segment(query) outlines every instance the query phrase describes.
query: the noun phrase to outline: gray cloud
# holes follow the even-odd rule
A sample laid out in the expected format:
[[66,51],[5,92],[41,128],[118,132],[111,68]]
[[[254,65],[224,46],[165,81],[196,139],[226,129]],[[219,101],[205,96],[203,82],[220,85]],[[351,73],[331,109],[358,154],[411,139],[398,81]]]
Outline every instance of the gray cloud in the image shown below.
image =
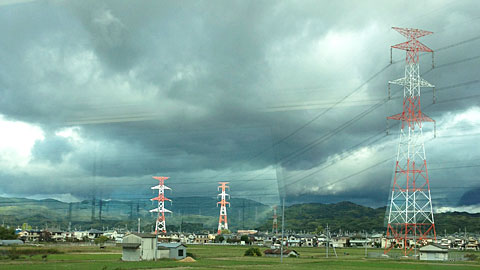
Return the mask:
[[[67,166],[85,179],[142,178],[161,171],[180,177],[187,175],[212,176],[212,182],[243,174],[249,179],[262,178],[260,170],[278,165],[284,172],[280,184],[294,181],[332,161],[338,174],[334,177],[325,170],[306,178],[286,190],[293,196],[320,195],[339,200],[357,199],[372,204],[386,203],[391,173],[391,165],[382,165],[371,173],[359,174],[348,181],[358,183],[336,193],[315,191],[314,187],[357,172],[359,163],[367,167],[395,153],[395,136],[375,142],[375,152],[363,161],[347,159],[339,163],[335,155],[358,152],[356,145],[385,129],[385,116],[401,112],[401,99],[394,99],[368,111],[371,106],[386,98],[386,81],[402,77],[404,52],[394,52],[394,59],[400,60],[369,80],[369,78],[389,64],[389,46],[403,41],[403,37],[391,30],[391,26],[419,27],[434,31],[434,35],[421,40],[435,50],[436,68],[430,71],[430,55],[421,56],[421,68],[425,78],[437,86],[437,104],[433,105],[431,93],[426,88],[422,98],[426,114],[440,120],[448,118],[449,113],[458,114],[479,105],[478,98],[463,98],[475,94],[479,84],[465,84],[453,88],[449,86],[478,79],[479,60],[475,58],[479,40],[470,40],[478,34],[480,22],[473,11],[474,1],[455,3],[424,1],[423,5],[433,7],[428,13],[424,8],[409,9],[409,13],[401,12],[405,7],[403,2],[331,2],[305,1],[301,4],[285,1],[276,3],[268,1],[205,1],[186,3],[155,1],[141,2],[125,1],[38,1],[3,7],[0,11],[0,34],[10,37],[0,48],[0,102],[1,113],[10,119],[39,124],[49,135],[68,126],[80,126],[81,141],[69,145],[66,139],[52,135],[37,143],[32,151],[34,165],[46,160],[66,167],[55,181],[69,183]],[[478,157],[474,150],[460,147],[455,136],[427,143],[427,157],[434,162],[454,152],[453,158],[467,162]],[[460,198],[466,190],[439,190],[439,198]],[[431,171],[440,187],[447,185],[449,173]],[[323,110],[331,107],[365,81],[363,87],[324,114]],[[5,193],[21,193],[14,186],[3,187]],[[461,172],[466,179],[474,176],[471,170]],[[401,95],[402,89],[392,87],[393,96]],[[464,143],[475,143],[475,137],[467,137]],[[452,135],[452,130],[442,130],[444,136]],[[373,185],[381,187],[377,192],[368,189]],[[392,134],[399,128],[390,122]],[[391,141],[388,147],[380,147],[384,141]],[[77,194],[89,194],[80,188]],[[185,186],[178,192],[189,192]]]
[[53,163],[59,163],[63,161],[65,155],[72,151],[73,148],[68,139],[62,137],[56,136],[47,136],[47,138],[41,141],[36,141],[36,142],[32,149],[32,154],[35,160],[47,160]]

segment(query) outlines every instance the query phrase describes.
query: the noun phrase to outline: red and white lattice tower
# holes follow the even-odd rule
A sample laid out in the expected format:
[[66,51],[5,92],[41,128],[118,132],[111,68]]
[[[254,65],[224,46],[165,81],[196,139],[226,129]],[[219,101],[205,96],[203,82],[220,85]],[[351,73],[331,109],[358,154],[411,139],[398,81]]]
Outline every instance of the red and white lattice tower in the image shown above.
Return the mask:
[[227,213],[226,207],[227,203],[230,207],[230,202],[227,202],[226,199],[227,195],[230,199],[230,196],[227,194],[225,192],[228,187],[229,190],[229,186],[226,185],[230,182],[219,182],[220,186],[218,188],[219,192],[221,189],[221,193],[217,195],[221,197],[221,201],[217,203],[217,208],[219,203],[221,207],[220,210],[219,221],[217,234],[221,234],[222,230],[228,230]]
[[150,210],[150,212],[156,212],[158,213],[156,222],[155,233],[157,236],[159,232],[160,233],[166,234],[166,230],[165,213],[172,213],[171,211],[166,209],[165,206],[165,201],[171,201],[171,200],[165,197],[165,190],[171,190],[170,188],[164,185],[164,181],[168,179],[170,177],[158,177],[154,176],[153,178],[158,180],[159,182],[160,183],[156,186],[150,188],[154,190],[158,190],[158,196],[154,198],[151,199],[151,201],[158,201],[158,205],[157,208]]
[[273,215],[272,232],[274,234],[278,234],[278,227],[277,210],[277,206],[275,206],[277,205],[273,206]]
[[432,32],[416,29],[394,27],[394,29],[409,40],[391,47],[406,51],[405,77],[390,82],[388,83],[404,86],[403,112],[387,118],[402,121],[399,143],[397,153],[392,190],[388,212],[387,239],[385,243],[385,254],[397,244],[403,248],[405,257],[410,251],[415,243],[425,244],[427,239],[436,239],[436,233],[431,198],[422,128],[423,122],[436,122],[422,112],[420,104],[421,87],[435,87],[420,76],[419,67],[419,52],[434,52],[416,39],[433,33]]

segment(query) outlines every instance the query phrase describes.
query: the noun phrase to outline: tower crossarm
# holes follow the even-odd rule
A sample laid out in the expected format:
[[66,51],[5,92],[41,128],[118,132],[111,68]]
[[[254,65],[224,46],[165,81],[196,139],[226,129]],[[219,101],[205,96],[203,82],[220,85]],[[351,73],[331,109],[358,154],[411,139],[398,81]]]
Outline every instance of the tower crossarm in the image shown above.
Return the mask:
[[435,120],[434,120],[422,112],[419,112],[414,118],[410,117],[408,117],[406,113],[403,112],[389,117],[387,117],[387,119],[404,121],[407,122],[435,122]]
[[407,51],[426,52],[432,52],[434,51],[422,43],[415,39],[413,39],[408,41],[391,46],[393,48],[399,49]]
[[409,28],[392,27],[392,28],[404,36],[409,39],[415,39],[428,35],[433,34],[433,32],[419,29]]
[[160,194],[160,195],[156,197],[151,199],[151,201],[155,201],[153,200],[160,201],[170,201],[172,200],[166,197],[162,194]]
[[172,189],[164,185],[158,185],[150,188],[153,189],[151,190],[155,189],[159,190],[158,189],[170,190]]
[[159,213],[166,212],[171,213],[173,212],[165,208],[155,208],[148,211],[152,213],[154,212],[158,212],[156,213],[161,212]]
[[[390,84],[393,84],[398,85],[405,86],[413,82],[411,82],[404,77],[402,78],[387,82]],[[424,79],[420,77],[416,78],[417,81],[418,79],[418,86],[423,87],[435,87],[435,86]]]

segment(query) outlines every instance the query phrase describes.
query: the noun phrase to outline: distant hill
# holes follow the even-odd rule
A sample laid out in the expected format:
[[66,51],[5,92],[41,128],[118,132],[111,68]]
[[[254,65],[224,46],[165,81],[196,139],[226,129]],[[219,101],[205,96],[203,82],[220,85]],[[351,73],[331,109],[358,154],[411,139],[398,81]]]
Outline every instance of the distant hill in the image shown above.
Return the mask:
[[[147,200],[130,201],[126,200],[95,200],[95,206],[90,199],[76,203],[66,203],[52,199],[38,200],[19,198],[0,198],[0,221],[12,226],[19,226],[26,222],[34,228],[55,227],[67,229],[70,221],[72,229],[88,229],[92,228],[103,229],[115,227],[137,228],[137,219],[141,218],[142,230],[148,231],[152,229],[155,218],[149,211],[156,206]],[[286,230],[298,232],[302,231],[313,232],[328,225],[332,231],[371,231],[383,232],[386,207],[374,208],[367,207],[348,202],[341,202],[334,204],[306,203],[289,206],[285,208],[286,223]],[[173,211],[173,215],[167,215],[167,226],[169,230],[200,231],[204,229],[215,232],[218,222],[219,208],[216,207],[217,198],[203,197],[176,197],[171,204],[167,202],[166,207]],[[259,229],[263,231],[270,231],[272,227],[272,208],[252,200],[235,198],[231,200],[232,207],[227,209],[228,213],[229,226],[232,230],[243,229]],[[462,231],[466,228],[470,232],[480,232],[480,214],[471,214],[463,212],[435,213],[436,229],[439,234]],[[281,209],[278,208],[278,224],[281,225]]]
[[[322,204],[318,203],[298,204],[286,207],[285,212],[285,229],[291,231],[302,231],[313,232],[319,228],[324,228],[328,225],[331,231],[337,232],[340,230],[353,232],[366,230],[370,232],[374,231],[382,233],[385,229],[385,221],[386,207],[374,208],[367,207],[348,202],[341,202],[334,204]],[[465,228],[470,232],[480,232],[480,213],[475,214],[471,214],[464,212],[450,212],[448,213],[438,213],[434,214],[436,226],[436,230],[439,235],[443,235],[445,230],[449,233],[458,232],[459,230],[463,232]],[[266,223],[259,227],[261,230],[271,230],[272,219],[270,218]],[[279,213],[279,218],[278,222],[280,227],[281,221],[281,213]]]
[[[13,226],[17,226],[27,223],[34,228],[55,227],[67,229],[71,221],[71,228],[84,229],[96,228],[101,229],[116,227],[122,227],[137,228],[137,218],[141,218],[143,230],[150,230],[154,224],[155,216],[148,211],[156,206],[147,199],[134,201],[126,200],[86,200],[74,203],[65,203],[54,199],[38,200],[19,198],[0,198],[0,221]],[[174,231],[182,226],[186,231],[193,227],[197,230],[207,229],[211,231],[215,230],[218,224],[218,211],[216,198],[204,197],[173,197],[171,203],[166,201],[166,208],[173,211],[173,215],[167,215],[167,227]],[[249,199],[234,198],[230,200],[232,207],[227,209],[229,217],[229,225],[231,229],[249,229],[261,226],[271,214],[271,207]]]

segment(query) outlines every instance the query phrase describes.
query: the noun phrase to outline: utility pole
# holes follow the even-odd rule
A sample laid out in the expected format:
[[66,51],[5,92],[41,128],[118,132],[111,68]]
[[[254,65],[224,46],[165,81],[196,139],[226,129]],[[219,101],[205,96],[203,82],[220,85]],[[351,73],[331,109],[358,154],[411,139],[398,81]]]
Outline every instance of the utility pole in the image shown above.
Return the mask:
[[222,192],[216,197],[220,196],[221,200],[220,202],[217,202],[217,208],[220,203],[220,210],[218,227],[217,231],[217,235],[221,234],[223,230],[228,230],[227,212],[226,208],[227,204],[230,208],[230,202],[227,202],[226,199],[227,195],[230,200],[230,195],[226,193],[226,189],[231,189],[226,185],[230,183],[228,182],[219,182],[220,186],[218,186],[218,191]]
[[281,263],[283,263],[283,250],[284,232],[285,214],[285,196],[284,194],[282,201],[282,228],[281,245]]
[[141,220],[142,219],[138,218],[138,228],[137,232],[140,233],[141,224]]
[[130,222],[133,221],[133,203],[134,202],[130,201],[130,211],[129,216]]
[[365,258],[367,258],[367,253],[368,239],[367,231],[365,229]]
[[101,198],[99,201],[99,220],[101,224],[102,221],[102,212],[103,202]]
[[72,220],[72,202],[69,203],[68,216],[68,220],[70,224]]
[[93,224],[95,217],[95,195],[93,195],[91,207],[91,221]]
[[243,199],[242,214],[242,229],[245,229],[245,199]]
[[327,232],[326,238],[327,236],[327,241],[326,254],[326,258],[328,258],[329,254],[329,243],[330,239],[329,226],[327,222],[326,232]]
[[403,78],[391,81],[389,83],[403,86],[403,112],[386,118],[401,121],[401,127],[392,189],[388,214],[388,221],[384,254],[388,253],[394,245],[386,246],[390,239],[397,243],[403,243],[403,252],[406,257],[411,250],[408,244],[410,239],[414,240],[415,254],[417,241],[421,241],[425,239],[436,239],[436,235],[429,181],[422,128],[424,122],[433,122],[435,135],[435,121],[422,112],[420,102],[421,87],[435,87],[420,76],[419,63],[419,52],[434,52],[417,39],[433,33],[431,32],[417,29],[392,27],[409,40],[391,47],[406,51],[406,57],[405,74]]

